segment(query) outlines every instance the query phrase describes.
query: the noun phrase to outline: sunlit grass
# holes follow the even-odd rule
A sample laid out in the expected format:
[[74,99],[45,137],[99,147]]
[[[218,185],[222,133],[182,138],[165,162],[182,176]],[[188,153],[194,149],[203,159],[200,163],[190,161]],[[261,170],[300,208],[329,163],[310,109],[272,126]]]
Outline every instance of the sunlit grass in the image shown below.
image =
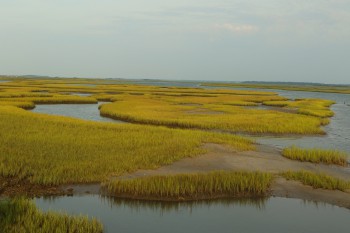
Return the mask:
[[23,233],[27,232],[44,233],[52,232],[73,233],[83,232],[86,233],[103,233],[103,227],[101,223],[95,219],[89,219],[88,217],[80,216],[70,216],[66,214],[61,214],[50,212],[45,213],[38,210],[32,202],[21,198],[19,198],[12,200],[0,200],[0,231],[3,233]]
[[32,102],[12,101],[1,101],[1,98],[0,101],[0,106],[13,106],[25,109],[31,109],[35,108],[35,104]]
[[270,106],[285,107],[289,108],[294,109],[300,114],[313,116],[320,117],[332,117],[334,114],[330,109],[329,107],[336,102],[328,100],[320,99],[298,99],[294,101],[266,101],[262,103],[265,105]]
[[[220,130],[232,132],[237,132],[261,134],[322,134],[323,130],[319,127],[329,122],[318,117],[306,116],[297,114],[275,111],[246,108],[242,107],[229,105],[232,101],[239,97],[222,96],[218,98],[181,97],[169,99],[169,97],[153,98],[150,96],[136,96],[120,95],[113,99],[113,103],[102,105],[100,109],[101,115],[120,120],[137,123],[159,125],[164,125],[172,127],[207,129]],[[264,101],[261,97],[251,96],[251,103],[255,103],[259,101]],[[246,102],[249,97],[244,97]]]
[[335,150],[315,149],[317,148],[311,149],[304,149],[295,146],[287,148],[286,148],[282,151],[282,155],[285,157],[290,159],[303,161],[315,163],[336,164],[336,165],[347,166],[347,156],[345,152]]
[[313,187],[315,188],[319,188],[333,190],[337,190],[344,191],[350,188],[350,183],[347,181],[330,176],[326,174],[309,172],[310,171],[296,171],[298,172],[291,171],[290,171],[280,174],[284,177],[289,180],[294,180],[302,182],[304,185],[308,185]]
[[216,143],[229,145],[237,150],[253,150],[254,146],[250,140],[238,136],[193,130],[171,129],[160,127],[125,124],[101,123],[79,120],[71,118],[46,115],[28,112],[15,107],[0,107],[0,176],[8,178],[15,177],[35,184],[46,185],[56,185],[68,183],[75,183],[100,182],[114,175],[115,176],[141,169],[152,169],[172,163],[183,158],[196,156],[206,152],[201,146],[206,143]]
[[108,182],[105,187],[111,194],[120,197],[125,197],[137,199],[175,200],[190,200],[207,199],[225,197],[265,196],[272,180],[272,175],[267,173],[255,172],[228,172],[218,171],[216,172],[195,174],[159,176],[121,180],[116,180]]

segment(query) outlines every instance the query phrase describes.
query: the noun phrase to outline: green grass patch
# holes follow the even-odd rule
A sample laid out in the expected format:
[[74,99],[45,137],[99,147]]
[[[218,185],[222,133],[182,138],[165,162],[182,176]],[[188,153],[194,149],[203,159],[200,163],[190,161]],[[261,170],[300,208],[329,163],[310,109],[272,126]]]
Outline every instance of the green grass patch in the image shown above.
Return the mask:
[[103,233],[103,225],[95,219],[90,219],[87,217],[79,216],[75,217],[65,214],[61,214],[50,212],[44,213],[38,210],[32,202],[24,199],[15,199],[13,200],[4,200],[0,201],[0,231],[3,233],[18,233],[25,232],[46,233],[50,232],[71,233],[77,233],[81,232],[88,233]]
[[347,154],[344,152],[336,150],[312,149],[304,149],[293,146],[292,147],[286,148],[282,151],[282,155],[287,158],[289,159],[302,161],[307,162],[318,163],[333,164],[343,166],[347,166]]
[[188,174],[162,176],[157,176],[142,178],[110,181],[104,184],[104,186],[111,194],[116,196],[137,199],[168,200],[190,200],[209,199],[227,197],[264,196],[266,193],[272,181],[272,175],[267,173],[257,172],[229,172],[218,171],[210,173]]

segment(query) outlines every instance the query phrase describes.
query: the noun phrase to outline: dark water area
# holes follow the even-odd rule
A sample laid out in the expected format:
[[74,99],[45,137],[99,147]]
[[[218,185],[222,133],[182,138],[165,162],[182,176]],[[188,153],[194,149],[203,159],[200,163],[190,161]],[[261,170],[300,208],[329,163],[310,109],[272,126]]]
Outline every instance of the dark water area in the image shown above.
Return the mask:
[[86,120],[104,122],[124,123],[126,122],[116,120],[109,118],[100,116],[99,105],[106,103],[104,102],[100,102],[97,104],[62,104],[40,105],[36,105],[36,107],[32,110],[30,111],[37,113],[43,113],[52,115],[67,116]]
[[35,202],[38,208],[45,211],[52,210],[78,215],[82,214],[99,219],[103,224],[106,232],[112,233],[117,232],[130,233],[141,232],[164,233],[194,232],[203,233],[211,233],[215,232],[226,233],[238,232],[243,233],[300,233],[304,232],[313,233],[349,232],[349,218],[350,210],[325,204],[319,204],[312,202],[307,202],[295,199],[277,198],[273,197],[265,200],[259,199],[226,200],[205,202],[173,203],[155,202],[135,201],[116,199],[111,199],[90,195],[85,196],[61,197],[52,199],[36,198]]

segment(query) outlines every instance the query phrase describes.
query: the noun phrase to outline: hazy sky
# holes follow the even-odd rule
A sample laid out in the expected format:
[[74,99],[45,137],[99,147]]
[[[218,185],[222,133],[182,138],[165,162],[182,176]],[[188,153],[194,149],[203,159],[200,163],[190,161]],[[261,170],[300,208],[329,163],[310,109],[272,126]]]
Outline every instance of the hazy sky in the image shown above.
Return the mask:
[[103,77],[126,78],[150,78],[192,80],[225,80],[238,81],[257,80],[280,81],[301,81],[335,83],[350,83],[350,0],[186,0],[25,0],[0,0],[0,74],[32,74],[58,76]]

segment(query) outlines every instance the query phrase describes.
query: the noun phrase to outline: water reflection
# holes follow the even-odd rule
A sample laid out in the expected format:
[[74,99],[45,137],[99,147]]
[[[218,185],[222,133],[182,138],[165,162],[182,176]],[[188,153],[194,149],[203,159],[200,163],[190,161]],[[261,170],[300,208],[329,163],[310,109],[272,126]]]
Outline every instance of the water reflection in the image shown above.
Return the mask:
[[236,206],[240,206],[242,207],[247,206],[251,206],[256,208],[256,210],[264,210],[266,202],[269,198],[249,198],[227,199],[210,200],[202,201],[197,201],[175,202],[169,202],[149,201],[135,200],[115,198],[104,197],[100,197],[102,202],[103,201],[107,203],[114,208],[127,208],[137,212],[139,212],[142,210],[148,209],[152,211],[156,211],[163,215],[164,214],[172,212],[181,212],[185,209],[188,213],[192,213],[194,208],[211,208],[219,205],[228,208],[232,208]]
[[213,201],[187,202],[176,203],[172,202],[153,202],[113,199],[97,196],[74,196],[45,199],[41,198],[35,199],[37,206],[44,211],[50,210],[61,211],[71,214],[82,214],[100,219],[104,225],[107,232],[149,232],[156,233],[165,232],[169,233],[186,232],[210,233],[215,232],[226,233],[238,232],[242,233],[263,232],[313,232],[317,233],[344,232],[348,231],[349,210],[330,205],[293,199],[280,198],[258,199],[230,199]]

